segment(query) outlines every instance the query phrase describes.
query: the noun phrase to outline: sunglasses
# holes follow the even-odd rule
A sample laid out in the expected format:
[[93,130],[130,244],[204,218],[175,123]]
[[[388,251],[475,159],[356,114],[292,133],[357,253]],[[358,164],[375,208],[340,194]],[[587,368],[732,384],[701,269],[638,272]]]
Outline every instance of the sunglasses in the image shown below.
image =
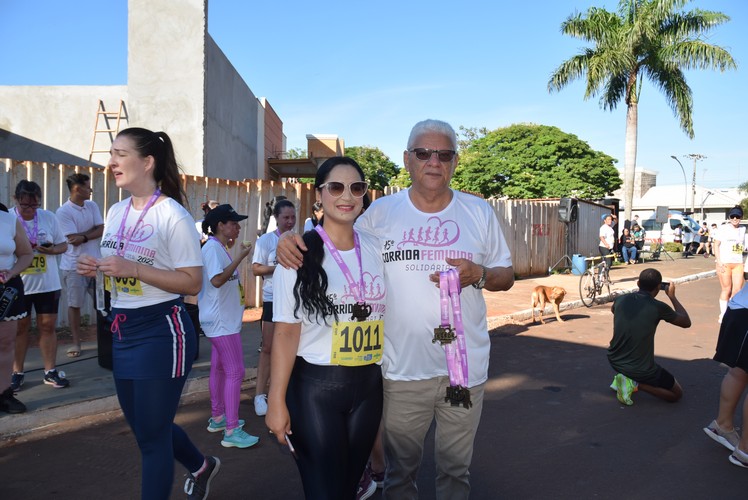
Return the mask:
[[453,160],[457,152],[453,150],[435,150],[423,148],[416,148],[408,151],[411,153],[414,153],[417,159],[421,161],[429,161],[433,154],[437,154],[437,156],[440,162],[449,162]]
[[319,185],[319,189],[325,188],[330,195],[335,198],[338,198],[342,196],[347,188],[353,197],[360,198],[364,196],[368,190],[368,182],[360,181],[353,182],[347,185],[341,182],[333,181],[332,181]]
[[741,216],[736,215],[732,215],[731,217],[730,215],[730,219],[741,219]]
[[19,207],[27,209],[34,208],[39,208],[41,205],[38,203],[29,204],[23,203],[19,203],[18,206],[21,206]]

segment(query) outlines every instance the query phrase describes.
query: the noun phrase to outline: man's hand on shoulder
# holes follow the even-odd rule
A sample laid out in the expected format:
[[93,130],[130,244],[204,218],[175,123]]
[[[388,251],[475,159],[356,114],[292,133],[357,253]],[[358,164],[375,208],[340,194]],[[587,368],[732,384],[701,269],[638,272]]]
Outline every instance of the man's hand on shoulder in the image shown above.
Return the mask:
[[298,270],[301,266],[303,262],[303,253],[308,249],[304,243],[302,236],[291,231],[287,231],[281,235],[276,248],[276,261],[282,266],[288,269]]

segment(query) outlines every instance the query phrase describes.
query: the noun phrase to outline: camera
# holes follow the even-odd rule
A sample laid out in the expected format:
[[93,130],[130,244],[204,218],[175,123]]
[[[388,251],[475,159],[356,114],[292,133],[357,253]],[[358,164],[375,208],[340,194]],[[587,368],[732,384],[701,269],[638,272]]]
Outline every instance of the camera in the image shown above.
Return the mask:
[[667,291],[670,285],[670,283],[668,282],[661,282],[660,286],[660,290],[665,291]]

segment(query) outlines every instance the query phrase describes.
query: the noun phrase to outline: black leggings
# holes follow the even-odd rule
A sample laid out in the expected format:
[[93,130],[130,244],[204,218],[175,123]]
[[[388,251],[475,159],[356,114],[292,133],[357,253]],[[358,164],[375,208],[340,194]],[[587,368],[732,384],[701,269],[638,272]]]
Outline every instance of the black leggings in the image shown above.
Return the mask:
[[605,260],[608,272],[611,269],[613,260],[612,256],[610,256],[613,252],[613,250],[606,247],[598,246],[601,257]]
[[170,498],[174,475],[174,460],[179,461],[190,472],[195,472],[202,466],[204,457],[181,428],[173,422],[183,388],[187,376],[177,378],[137,380],[114,378],[118,398],[124,415],[134,434],[140,450],[142,463],[141,499],[166,499]]
[[298,457],[297,464],[301,477],[306,498],[328,500],[351,500],[356,497],[357,487],[371,451],[380,423],[383,401],[381,367],[375,364],[358,367],[322,366],[307,363],[302,357],[297,357],[287,390],[287,401],[293,434],[289,435]]

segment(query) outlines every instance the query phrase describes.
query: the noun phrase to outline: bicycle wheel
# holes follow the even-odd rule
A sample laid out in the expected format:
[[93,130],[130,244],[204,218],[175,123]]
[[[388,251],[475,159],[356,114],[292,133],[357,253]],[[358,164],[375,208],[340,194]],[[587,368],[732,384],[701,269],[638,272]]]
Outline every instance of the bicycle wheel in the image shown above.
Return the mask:
[[596,289],[594,270],[587,269],[581,276],[579,284],[579,289],[581,300],[586,307],[592,307],[597,292]]

